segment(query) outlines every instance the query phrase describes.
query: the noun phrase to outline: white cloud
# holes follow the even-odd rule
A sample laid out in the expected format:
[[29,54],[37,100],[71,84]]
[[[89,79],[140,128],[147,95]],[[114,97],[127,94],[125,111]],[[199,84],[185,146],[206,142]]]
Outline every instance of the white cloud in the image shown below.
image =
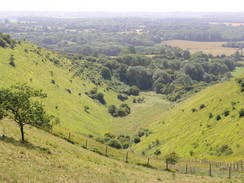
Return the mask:
[[3,0],[1,3],[0,10],[17,10],[40,11],[162,11],[166,12],[173,11],[244,11],[244,0],[230,0],[232,1],[224,0]]

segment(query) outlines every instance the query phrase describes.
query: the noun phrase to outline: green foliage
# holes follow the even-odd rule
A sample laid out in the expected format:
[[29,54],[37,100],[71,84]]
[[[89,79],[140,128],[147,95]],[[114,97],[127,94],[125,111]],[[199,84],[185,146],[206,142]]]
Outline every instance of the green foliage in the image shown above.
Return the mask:
[[122,94],[118,94],[117,97],[119,100],[123,101],[128,100],[128,96]]
[[48,96],[40,90],[35,90],[24,84],[17,84],[8,89],[1,89],[0,92],[0,105],[5,112],[6,110],[6,114],[11,118],[19,125],[21,133],[22,141],[25,141],[24,136],[24,125],[27,124],[33,125],[33,126],[46,129],[50,129],[51,128],[50,121],[52,117],[46,113],[41,103],[37,101],[32,101],[32,98],[44,98]]
[[217,150],[217,154],[218,156],[223,155],[229,155],[233,153],[233,152],[232,148],[228,145],[224,145],[220,146]]
[[86,96],[87,95],[91,98],[95,100],[98,100],[101,104],[105,105],[106,103],[105,99],[104,98],[104,94],[100,92],[97,92],[97,88],[94,88],[88,92],[86,92]]
[[116,139],[111,139],[108,143],[108,145],[115,148],[120,149],[122,148],[122,145],[120,141]]
[[8,47],[13,49],[15,47],[16,43],[16,41],[15,41],[12,39],[11,39],[9,35],[4,34],[0,33],[0,47],[7,48],[8,48]]
[[154,155],[158,155],[157,156],[161,154],[161,152],[158,148],[154,153]]
[[9,65],[13,66],[11,67],[16,67],[16,65],[14,61],[15,60],[13,55],[11,55]]
[[101,71],[101,73],[102,77],[106,80],[111,80],[111,70],[110,72],[109,68],[105,67],[103,67]]
[[130,87],[126,90],[126,94],[130,95],[137,96],[139,95],[140,89],[136,86],[132,86]]
[[215,119],[218,121],[219,120],[221,120],[221,116],[219,115],[217,115]]
[[118,109],[115,105],[110,105],[108,108],[108,112],[114,117],[123,117],[128,115],[129,113],[130,115],[130,107],[126,104],[121,104]]
[[202,109],[206,107],[206,105],[205,104],[201,104],[199,108],[200,109]]
[[239,115],[240,119],[242,117],[244,117],[244,109],[243,108],[239,111]]
[[223,114],[225,117],[229,116],[230,112],[229,110],[225,110],[223,113]]
[[136,143],[136,144],[140,142],[141,141],[140,137],[136,136],[135,138],[134,136],[134,143]]
[[173,153],[170,153],[165,156],[165,160],[167,164],[171,164],[174,165],[179,161],[179,157],[175,152],[171,152]]

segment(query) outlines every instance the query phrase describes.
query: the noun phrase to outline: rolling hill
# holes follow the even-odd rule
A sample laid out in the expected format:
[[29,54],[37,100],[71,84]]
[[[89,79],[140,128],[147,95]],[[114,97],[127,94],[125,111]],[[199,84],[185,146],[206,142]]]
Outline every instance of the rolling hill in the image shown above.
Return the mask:
[[244,140],[244,118],[240,116],[240,112],[244,107],[244,95],[236,79],[234,78],[229,81],[223,82],[209,87],[182,102],[177,104],[168,111],[163,113],[163,117],[159,120],[155,121],[149,128],[153,133],[148,137],[144,137],[141,143],[137,144],[134,148],[136,151],[143,152],[147,154],[153,154],[156,150],[160,150],[162,154],[168,153],[174,151],[178,153],[183,157],[187,157],[189,158],[193,157],[213,159],[241,159],[243,156]]

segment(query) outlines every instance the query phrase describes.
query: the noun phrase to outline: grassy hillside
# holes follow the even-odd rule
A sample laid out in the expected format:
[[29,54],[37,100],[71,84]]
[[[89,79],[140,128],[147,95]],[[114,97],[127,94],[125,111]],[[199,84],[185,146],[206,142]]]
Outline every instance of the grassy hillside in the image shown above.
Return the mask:
[[[2,120],[0,123],[0,173],[0,182],[36,182],[67,182],[98,183],[141,182],[139,183],[146,182],[183,183],[214,183],[227,182],[226,178],[199,177],[192,175],[174,174],[125,163],[108,158],[84,149],[79,146],[70,144],[68,142],[36,128],[28,126],[26,127],[29,143],[23,144],[18,141],[18,130],[14,122],[7,120]],[[3,126],[5,129],[5,137],[2,137]]]
[[[221,157],[225,160],[227,155],[230,158],[243,159],[244,141],[244,118],[239,116],[239,112],[244,106],[244,95],[235,79],[211,86],[189,98],[183,102],[176,105],[170,110],[164,113],[162,118],[149,127],[154,133],[148,137],[144,138],[142,142],[135,146],[135,150],[139,152],[145,151],[148,154],[152,154],[159,148],[162,154],[174,151],[185,157],[195,156],[201,158],[212,158]],[[158,145],[152,145],[157,140],[159,141]],[[221,119],[217,119],[218,114]]]
[[[112,117],[107,111],[107,107],[88,97],[85,93],[96,86],[88,80],[81,80],[78,78],[72,78],[74,73],[69,72],[69,67],[70,61],[62,58],[55,54],[44,49],[41,49],[29,43],[22,43],[13,49],[7,48],[0,48],[0,87],[7,87],[17,82],[26,83],[31,86],[38,89],[43,89],[48,95],[45,105],[48,112],[60,118],[61,122],[60,126],[56,126],[55,131],[69,131],[74,133],[95,134],[102,134],[106,132],[108,128],[112,123]],[[104,93],[107,104],[118,104],[121,102],[117,99],[117,95],[112,91],[105,91],[105,86],[102,86],[97,89],[103,93]],[[13,55],[15,66],[14,67],[9,64],[11,55]],[[89,113],[84,111],[84,106],[89,106]]]

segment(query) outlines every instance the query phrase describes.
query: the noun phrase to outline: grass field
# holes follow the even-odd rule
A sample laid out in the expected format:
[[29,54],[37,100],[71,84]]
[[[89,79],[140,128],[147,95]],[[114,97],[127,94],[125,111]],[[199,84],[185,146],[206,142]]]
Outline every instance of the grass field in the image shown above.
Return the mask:
[[132,103],[132,101],[130,105],[132,110],[131,114],[125,117],[121,118],[114,118],[113,123],[113,128],[110,130],[114,130],[117,134],[122,133],[126,134],[133,135],[141,128],[147,128],[149,124],[161,118],[163,114],[163,112],[167,110],[170,106],[171,104],[164,99],[163,100],[163,95],[157,94],[153,92],[142,92],[140,96],[145,98],[145,102],[141,103]]
[[[26,131],[28,138],[28,143],[23,144],[18,141],[19,137],[18,128],[16,128],[16,124],[8,120],[2,120],[0,123],[0,135],[2,135],[3,126],[5,126],[5,137],[0,136],[0,182],[6,183],[10,183],[14,182],[19,183],[25,182],[38,183],[60,182],[67,183],[144,183],[149,183],[159,182],[170,183],[222,183],[231,182],[224,178],[215,178],[204,176],[199,176],[179,174],[175,174],[148,168],[110,159],[106,157],[84,149],[77,145],[71,144],[61,139],[43,131],[29,126],[26,127]],[[241,180],[233,179],[237,183],[241,182]]]
[[[240,88],[235,79],[209,87],[180,103],[164,114],[162,118],[149,127],[154,133],[148,137],[143,139],[142,142],[135,146],[135,150],[139,152],[145,151],[148,154],[152,154],[159,148],[163,154],[175,151],[183,157],[191,157],[191,153],[194,157],[216,159],[220,158],[216,153],[221,146],[227,145],[231,148],[233,152],[227,156],[223,155],[220,157],[224,160],[233,159],[243,159],[244,141],[244,118],[239,117],[239,112],[244,106],[244,95],[241,93]],[[158,139],[160,144],[148,149],[149,145],[156,141]],[[229,113],[226,117],[223,114],[226,109]],[[217,115],[221,116],[221,120],[216,120]],[[199,108],[204,103],[204,107],[201,109]],[[211,112],[213,117],[209,117]]]
[[216,55],[222,55],[220,54],[230,55],[234,53],[239,49],[235,48],[231,48],[223,47],[221,46],[226,42],[199,42],[195,41],[177,40],[168,40],[170,41],[166,41],[162,42],[163,45],[167,45],[189,50],[191,53],[195,53],[201,51],[204,53]]

